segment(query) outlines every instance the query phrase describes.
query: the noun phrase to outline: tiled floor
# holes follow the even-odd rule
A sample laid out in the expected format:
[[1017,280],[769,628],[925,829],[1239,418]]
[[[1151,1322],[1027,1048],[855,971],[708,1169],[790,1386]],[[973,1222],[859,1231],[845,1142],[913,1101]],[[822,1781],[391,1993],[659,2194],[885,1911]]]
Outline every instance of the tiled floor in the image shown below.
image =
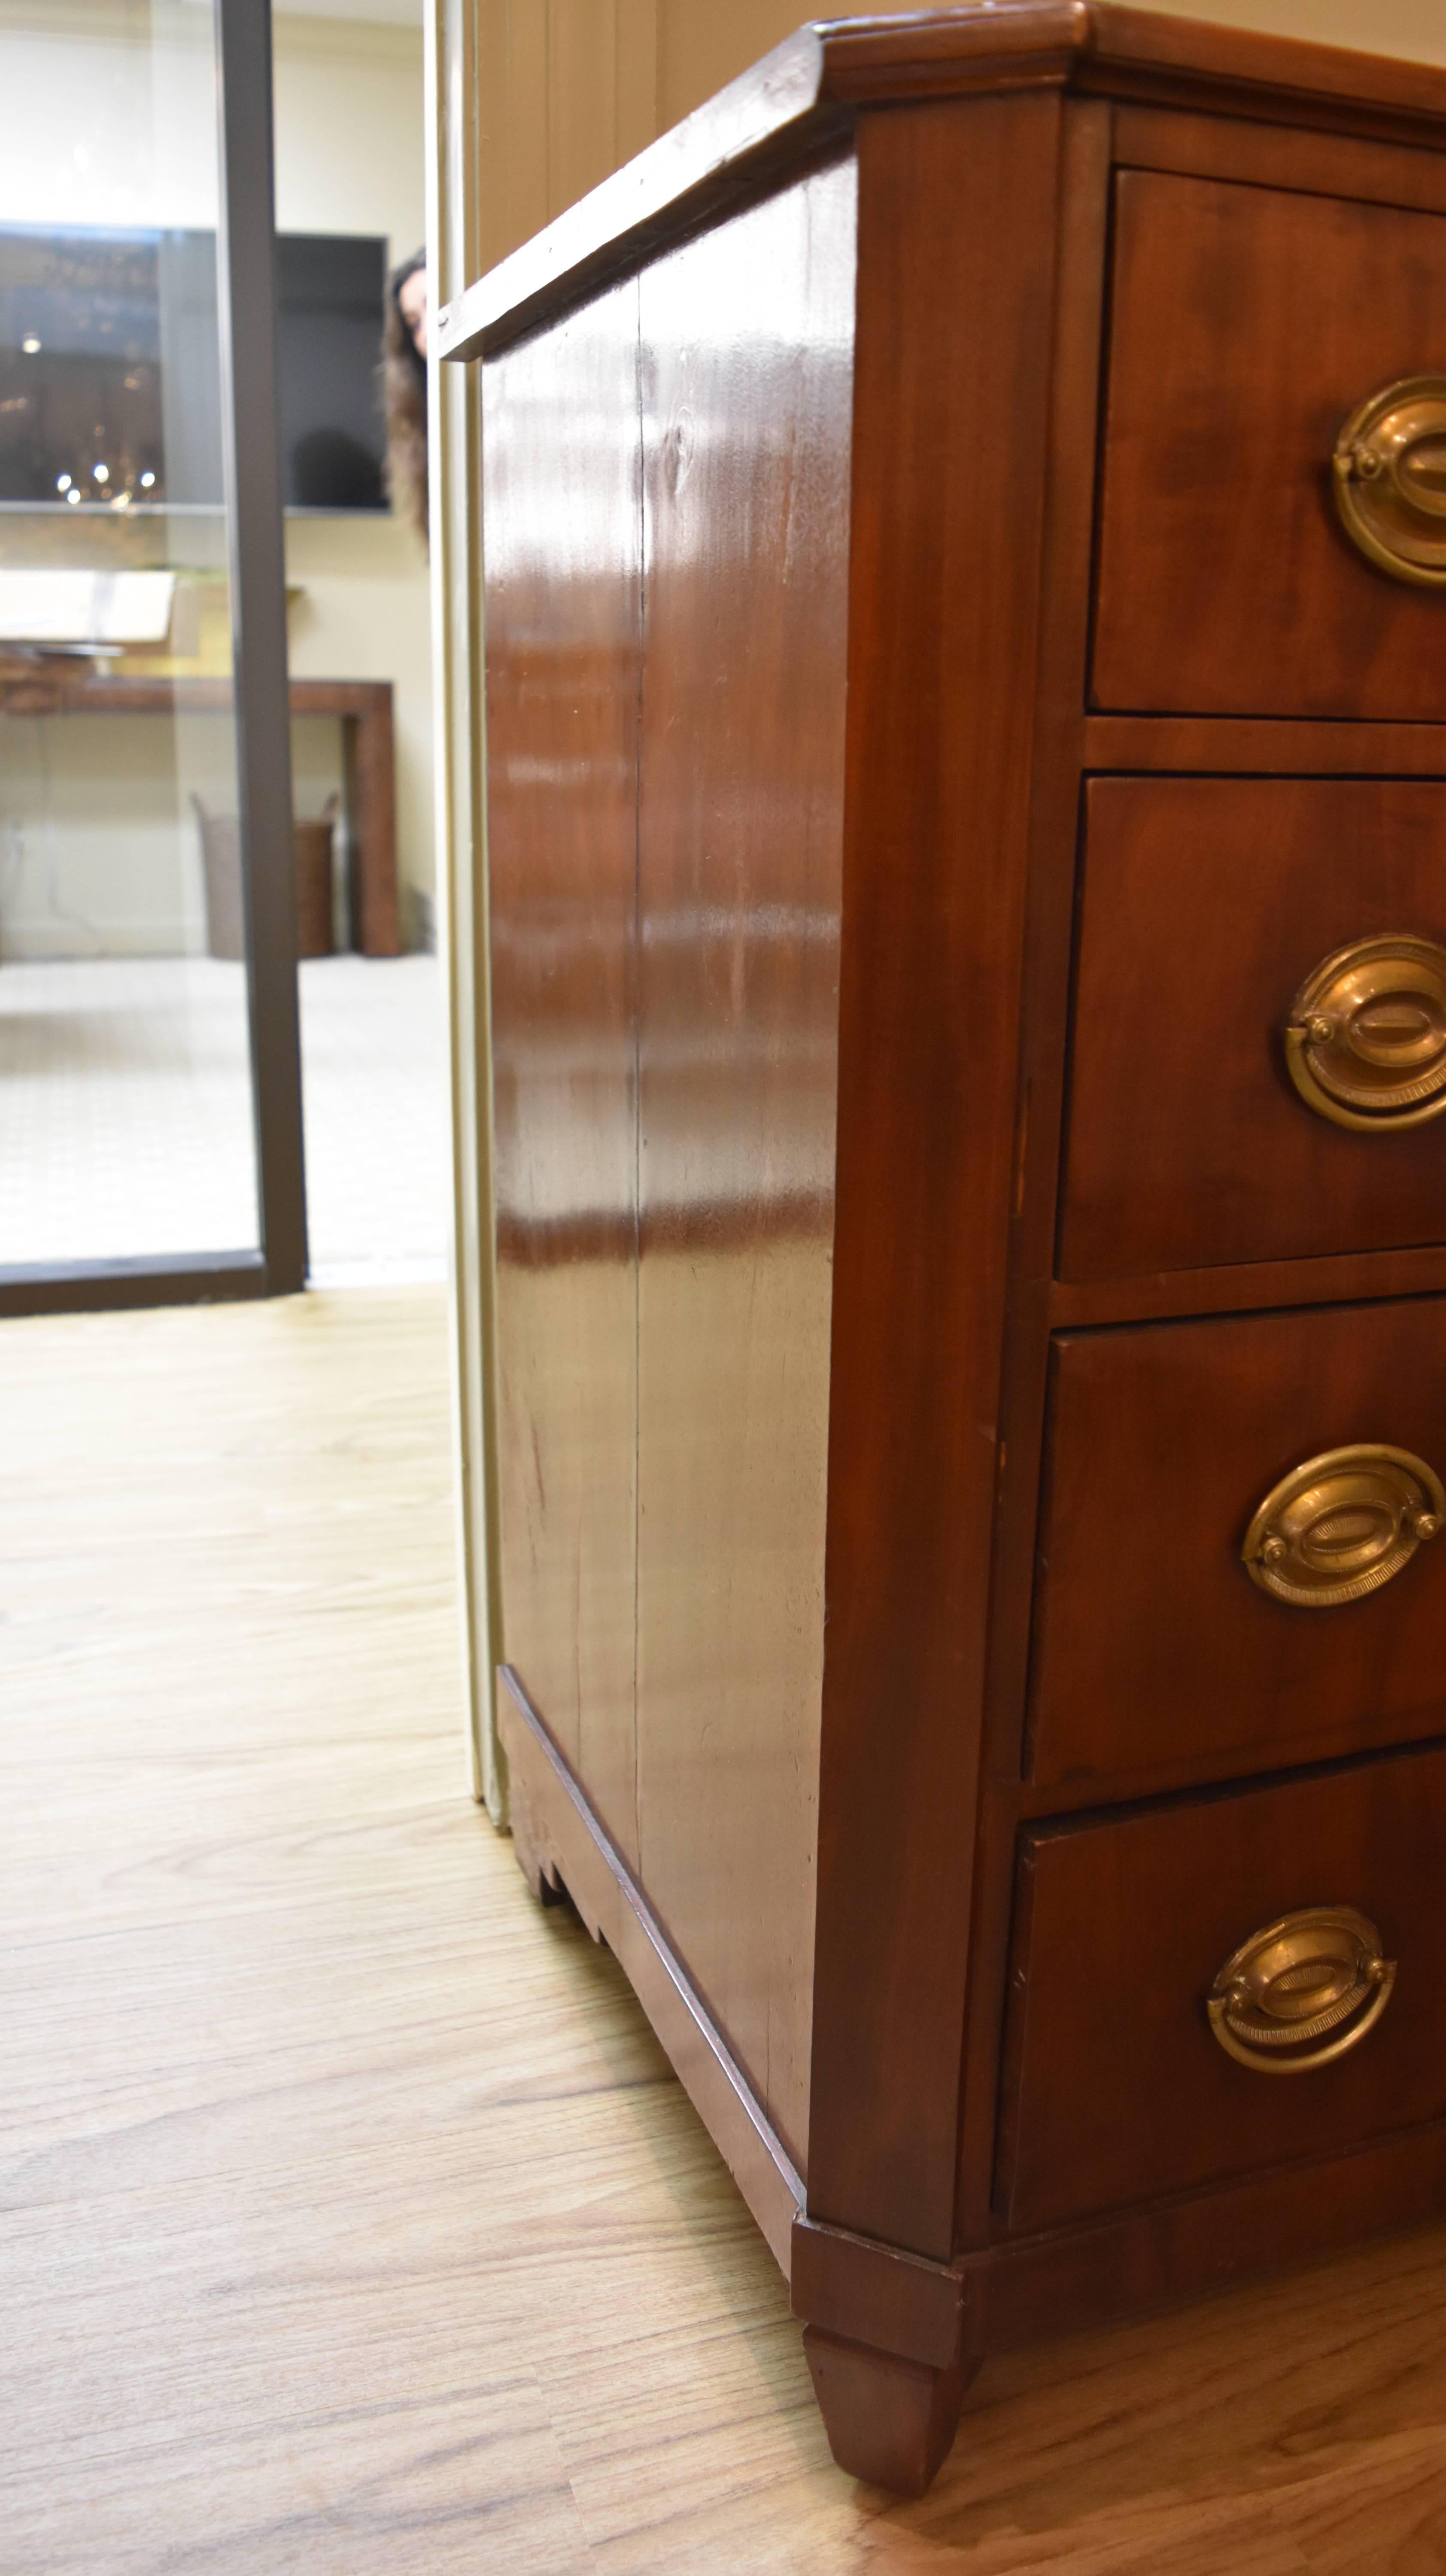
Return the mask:
[[[19,962],[0,965],[0,1266],[237,1249],[257,1241],[243,969],[209,957]],[[445,1265],[447,1189],[442,989],[434,956],[373,960],[347,955],[305,962],[301,969],[306,1153],[312,1270],[320,1282],[441,1277]]]

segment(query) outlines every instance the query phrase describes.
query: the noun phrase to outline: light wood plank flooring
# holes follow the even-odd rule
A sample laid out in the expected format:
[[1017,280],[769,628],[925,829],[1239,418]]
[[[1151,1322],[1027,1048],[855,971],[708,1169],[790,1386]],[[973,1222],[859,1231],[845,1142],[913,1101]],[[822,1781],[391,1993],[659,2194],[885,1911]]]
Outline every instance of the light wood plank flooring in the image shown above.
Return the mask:
[[612,1963],[567,1916],[535,1909],[509,1853],[468,1799],[459,1728],[441,1296],[414,1291],[310,1298],[276,1307],[0,1325],[0,2062],[3,2132],[0,2564],[5,2576],[448,2576],[655,2576],[655,2571],[1118,2576],[1428,2576],[1446,2568],[1446,2231],[1435,2231],[1151,2323],[995,2363],[974,2387],[957,2451],[930,2499],[906,2507],[853,2487],[830,2466],[779,2279]]

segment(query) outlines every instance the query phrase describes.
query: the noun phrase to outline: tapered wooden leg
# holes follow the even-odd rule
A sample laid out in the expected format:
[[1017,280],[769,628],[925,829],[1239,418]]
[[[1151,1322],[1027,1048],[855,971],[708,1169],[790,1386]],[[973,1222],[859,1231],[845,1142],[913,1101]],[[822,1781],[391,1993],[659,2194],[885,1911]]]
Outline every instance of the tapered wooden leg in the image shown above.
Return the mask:
[[952,2445],[965,2392],[977,2365],[933,2367],[848,2341],[811,2326],[804,2328],[804,2346],[834,2459],[841,2468],[861,2480],[904,2495],[920,2495],[928,2487]]
[[535,1815],[526,1780],[522,1778],[511,1782],[510,1821],[515,1855],[533,1893],[543,1905],[555,1905],[563,1902],[556,1869],[541,1822]]
[[518,1749],[525,1753],[526,1747],[516,1748],[509,1765],[509,1799],[510,1821],[516,1858],[535,1896],[545,1906],[571,1906],[595,1943],[605,1941],[601,1922],[585,1901],[580,1902],[563,1877],[558,1849],[525,1759],[518,1759]]

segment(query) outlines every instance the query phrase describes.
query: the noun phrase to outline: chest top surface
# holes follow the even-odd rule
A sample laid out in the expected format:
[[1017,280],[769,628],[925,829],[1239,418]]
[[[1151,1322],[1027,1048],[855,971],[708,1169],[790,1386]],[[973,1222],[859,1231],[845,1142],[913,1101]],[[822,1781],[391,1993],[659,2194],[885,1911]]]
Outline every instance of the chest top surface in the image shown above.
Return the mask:
[[1446,69],[1085,0],[978,0],[965,8],[810,22],[465,290],[438,318],[440,355],[456,362],[492,356],[615,278],[639,268],[669,241],[723,216],[740,197],[767,186],[845,137],[857,112],[954,96],[1044,88],[1439,149],[1446,146]]

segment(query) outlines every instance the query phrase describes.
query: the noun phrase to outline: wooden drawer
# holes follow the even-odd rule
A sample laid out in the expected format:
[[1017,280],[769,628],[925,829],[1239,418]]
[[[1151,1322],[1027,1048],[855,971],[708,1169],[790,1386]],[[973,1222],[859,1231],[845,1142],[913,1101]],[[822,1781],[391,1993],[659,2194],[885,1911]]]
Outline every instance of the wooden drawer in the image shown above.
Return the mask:
[[[1059,1273],[1074,1280],[1429,1242],[1446,1230],[1446,1115],[1430,1119],[1431,1099],[1446,1103],[1446,783],[1158,777],[1093,781],[1089,784]],[[1407,989],[1392,998],[1395,962],[1387,955],[1365,962],[1341,1021],[1347,1035],[1324,1069],[1342,1096],[1322,1093],[1305,1063],[1311,1106],[1289,1074],[1286,1032],[1300,989],[1322,961],[1356,943],[1401,931],[1443,949],[1437,965],[1399,949]],[[1331,1106],[1372,1119],[1369,1130],[1335,1122]]]
[[[1387,1444],[1446,1474],[1446,1300],[1420,1300],[1078,1334],[1060,1339],[1053,1352],[1046,1493],[1042,1513],[1031,1708],[1032,1776],[1047,1784],[1108,1778],[1129,1787],[1223,1777],[1446,1731],[1446,1536],[1418,1546],[1389,1581],[1340,1607],[1299,1607],[1274,1596],[1249,1575],[1240,1556],[1256,1508],[1295,1467],[1345,1445]],[[1326,1520],[1310,1545],[1323,1564],[1350,1524]]]
[[1395,380],[1446,367],[1446,217],[1291,192],[1135,171],[1119,176],[1093,679],[1094,703],[1116,709],[1438,719],[1446,715],[1446,594],[1407,584],[1373,567],[1343,534],[1333,499],[1332,456],[1341,427],[1360,403]]
[[[1011,2225],[1024,2230],[1300,2158],[1318,2159],[1446,2112],[1446,1753],[1436,1749],[1269,1788],[1067,1829],[1035,1829],[1023,1836],[998,2184]],[[1353,1908],[1376,1929],[1395,1976],[1376,2023],[1331,2063],[1294,2067],[1287,2078],[1263,2070],[1304,2051],[1263,2044],[1250,2033],[1261,2006],[1239,2015],[1252,2065],[1227,2054],[1212,2030],[1207,2001],[1220,1969],[1259,1930],[1299,1909]],[[1336,2044],[1367,2017],[1384,1981],[1363,1979],[1360,2003],[1303,2049]],[[1340,1936],[1301,1927],[1294,1947],[1317,1951]],[[1299,1965],[1285,1972],[1302,2002],[1311,1977]]]

